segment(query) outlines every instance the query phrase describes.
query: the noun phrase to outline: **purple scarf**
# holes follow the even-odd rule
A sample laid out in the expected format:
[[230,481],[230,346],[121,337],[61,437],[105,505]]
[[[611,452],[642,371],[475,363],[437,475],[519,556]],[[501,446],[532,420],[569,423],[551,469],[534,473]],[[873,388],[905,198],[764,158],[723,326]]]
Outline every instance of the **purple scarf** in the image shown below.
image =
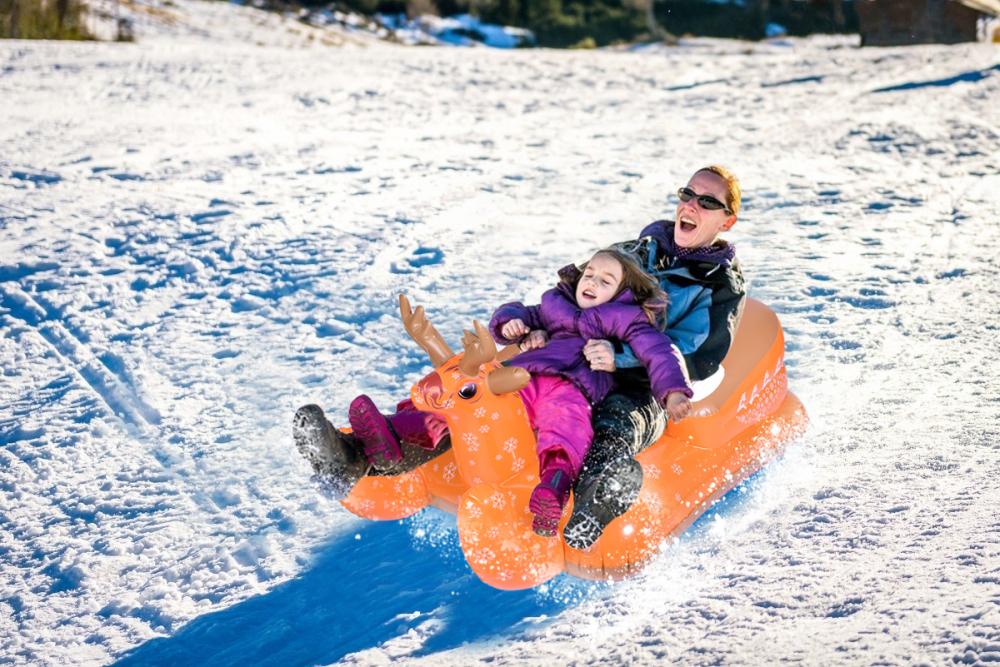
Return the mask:
[[735,257],[735,246],[721,239],[717,239],[712,245],[695,248],[685,248],[676,245],[674,241],[674,221],[668,220],[659,220],[648,225],[641,233],[639,238],[652,237],[657,241],[658,254],[687,261],[698,261],[721,265],[728,268],[732,263]]

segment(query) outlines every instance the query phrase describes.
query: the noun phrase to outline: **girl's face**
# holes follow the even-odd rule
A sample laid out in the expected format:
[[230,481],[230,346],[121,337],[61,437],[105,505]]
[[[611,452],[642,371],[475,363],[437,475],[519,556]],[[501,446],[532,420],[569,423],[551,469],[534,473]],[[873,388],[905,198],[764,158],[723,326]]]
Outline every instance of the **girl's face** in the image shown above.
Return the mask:
[[600,305],[609,301],[617,294],[623,275],[623,269],[620,263],[612,257],[605,255],[597,254],[588,262],[576,287],[576,302],[582,308],[588,308]]

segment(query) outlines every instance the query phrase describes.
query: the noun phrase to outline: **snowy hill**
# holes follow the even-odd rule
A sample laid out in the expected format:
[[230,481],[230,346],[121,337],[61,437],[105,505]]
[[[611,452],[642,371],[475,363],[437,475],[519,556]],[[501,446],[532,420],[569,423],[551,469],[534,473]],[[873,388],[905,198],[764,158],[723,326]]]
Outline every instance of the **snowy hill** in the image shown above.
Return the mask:
[[[176,12],[216,20],[178,21],[137,44],[0,42],[0,631],[0,662],[14,664],[373,664],[563,664],[703,664],[976,662],[1000,656],[1000,524],[997,513],[1000,288],[995,276],[1000,245],[1000,53],[991,45],[859,50],[849,40],[824,38],[760,45],[701,40],[642,53],[462,50],[349,42],[359,48],[334,48],[257,23],[259,16],[235,5],[176,1]],[[697,166],[725,163],[742,176],[746,210],[731,234],[757,297],[777,310],[786,330],[790,384],[811,412],[811,431],[635,580],[602,586],[561,578],[537,591],[502,594],[478,583],[463,562],[450,518],[433,510],[401,523],[366,524],[318,494],[290,442],[290,417],[296,406],[315,400],[343,422],[349,399],[364,391],[388,408],[426,371],[426,360],[398,324],[394,295],[403,290],[425,306],[447,339],[512,295],[537,299],[557,268],[673,210],[666,198]]]

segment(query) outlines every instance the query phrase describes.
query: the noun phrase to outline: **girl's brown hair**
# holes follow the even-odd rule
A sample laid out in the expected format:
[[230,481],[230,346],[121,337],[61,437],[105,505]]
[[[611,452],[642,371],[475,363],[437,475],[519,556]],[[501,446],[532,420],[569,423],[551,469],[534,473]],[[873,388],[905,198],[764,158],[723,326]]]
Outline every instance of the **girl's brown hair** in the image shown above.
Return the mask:
[[[667,303],[667,295],[660,287],[657,281],[643,270],[634,256],[614,247],[602,249],[595,253],[593,257],[606,256],[616,260],[622,267],[622,279],[615,296],[627,289],[631,290],[637,305],[641,307],[652,324],[661,326]],[[566,280],[575,289],[589,261],[580,267],[579,273],[570,280]]]

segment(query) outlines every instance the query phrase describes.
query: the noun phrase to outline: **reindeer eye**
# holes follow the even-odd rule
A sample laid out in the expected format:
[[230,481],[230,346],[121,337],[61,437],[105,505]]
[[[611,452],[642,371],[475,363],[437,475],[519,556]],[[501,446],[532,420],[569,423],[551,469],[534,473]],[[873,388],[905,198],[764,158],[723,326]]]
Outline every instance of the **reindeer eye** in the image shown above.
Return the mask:
[[459,388],[458,394],[461,398],[466,399],[470,399],[476,395],[477,391],[477,385],[474,383],[468,383]]

